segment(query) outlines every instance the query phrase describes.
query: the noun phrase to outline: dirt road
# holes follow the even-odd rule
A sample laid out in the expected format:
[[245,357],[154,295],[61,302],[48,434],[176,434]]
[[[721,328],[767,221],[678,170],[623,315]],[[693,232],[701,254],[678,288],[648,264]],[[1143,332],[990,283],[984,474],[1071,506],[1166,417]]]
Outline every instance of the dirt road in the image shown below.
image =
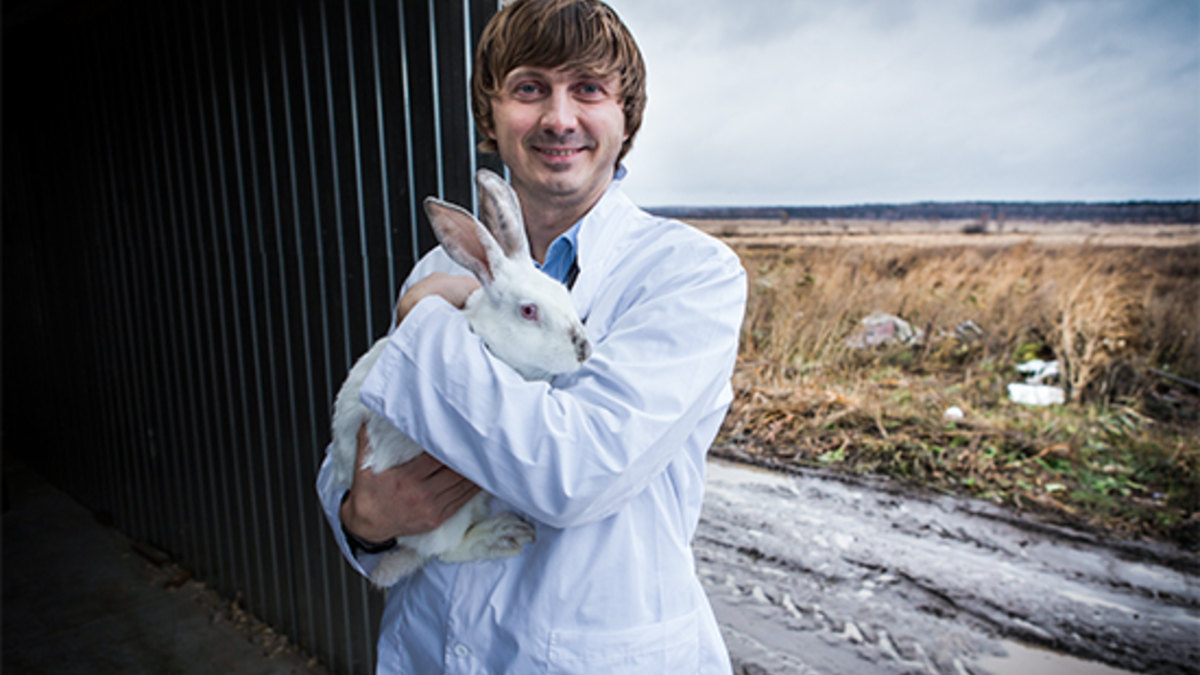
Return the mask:
[[954,675],[1068,673],[1200,673],[1200,556],[1157,545],[1107,543],[1094,536],[1023,520],[989,503],[951,498],[924,499],[901,495],[865,481],[850,483],[814,474],[784,475],[712,460],[703,519],[695,541],[697,566],[740,672],[754,675],[905,673]]

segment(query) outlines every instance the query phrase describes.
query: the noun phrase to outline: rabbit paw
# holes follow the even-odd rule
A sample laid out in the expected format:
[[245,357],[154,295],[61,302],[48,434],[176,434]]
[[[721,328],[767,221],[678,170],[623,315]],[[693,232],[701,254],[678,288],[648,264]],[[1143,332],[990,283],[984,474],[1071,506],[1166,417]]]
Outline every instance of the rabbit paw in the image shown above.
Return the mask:
[[535,541],[535,527],[510,512],[502,512],[493,517],[475,524],[467,532],[461,544],[439,556],[443,561],[454,563],[514,556],[520,553],[524,545]]
[[384,554],[370,574],[370,580],[377,588],[386,589],[402,578],[411,574],[421,567],[425,562],[414,549],[400,547]]

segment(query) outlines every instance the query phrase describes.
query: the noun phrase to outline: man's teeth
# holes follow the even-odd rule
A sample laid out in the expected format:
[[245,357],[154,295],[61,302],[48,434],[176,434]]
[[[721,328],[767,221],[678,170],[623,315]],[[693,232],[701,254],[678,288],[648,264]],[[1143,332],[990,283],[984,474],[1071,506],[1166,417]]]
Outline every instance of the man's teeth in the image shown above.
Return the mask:
[[567,156],[575,153],[575,150],[543,150],[542,152],[549,155],[554,156]]

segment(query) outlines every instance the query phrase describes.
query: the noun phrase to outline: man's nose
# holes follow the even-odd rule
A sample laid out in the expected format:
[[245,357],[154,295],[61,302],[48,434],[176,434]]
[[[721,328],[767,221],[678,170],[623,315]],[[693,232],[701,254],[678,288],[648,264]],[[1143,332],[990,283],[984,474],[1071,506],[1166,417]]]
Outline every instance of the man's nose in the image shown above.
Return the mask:
[[541,122],[542,128],[557,136],[564,136],[575,132],[577,128],[577,108],[576,103],[571,96],[569,91],[564,88],[560,89],[556,88],[547,99]]

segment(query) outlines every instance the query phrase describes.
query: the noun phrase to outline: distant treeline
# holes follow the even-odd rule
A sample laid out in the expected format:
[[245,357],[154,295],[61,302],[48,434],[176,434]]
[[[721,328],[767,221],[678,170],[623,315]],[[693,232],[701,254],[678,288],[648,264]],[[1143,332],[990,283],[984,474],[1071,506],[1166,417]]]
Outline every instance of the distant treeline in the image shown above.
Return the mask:
[[1200,223],[1200,201],[1140,201],[1101,203],[1064,202],[928,202],[909,204],[883,204],[844,206],[736,207],[660,207],[647,209],[656,215],[679,219],[831,220],[879,220],[890,221],[919,220],[1060,221],[1159,223]]

